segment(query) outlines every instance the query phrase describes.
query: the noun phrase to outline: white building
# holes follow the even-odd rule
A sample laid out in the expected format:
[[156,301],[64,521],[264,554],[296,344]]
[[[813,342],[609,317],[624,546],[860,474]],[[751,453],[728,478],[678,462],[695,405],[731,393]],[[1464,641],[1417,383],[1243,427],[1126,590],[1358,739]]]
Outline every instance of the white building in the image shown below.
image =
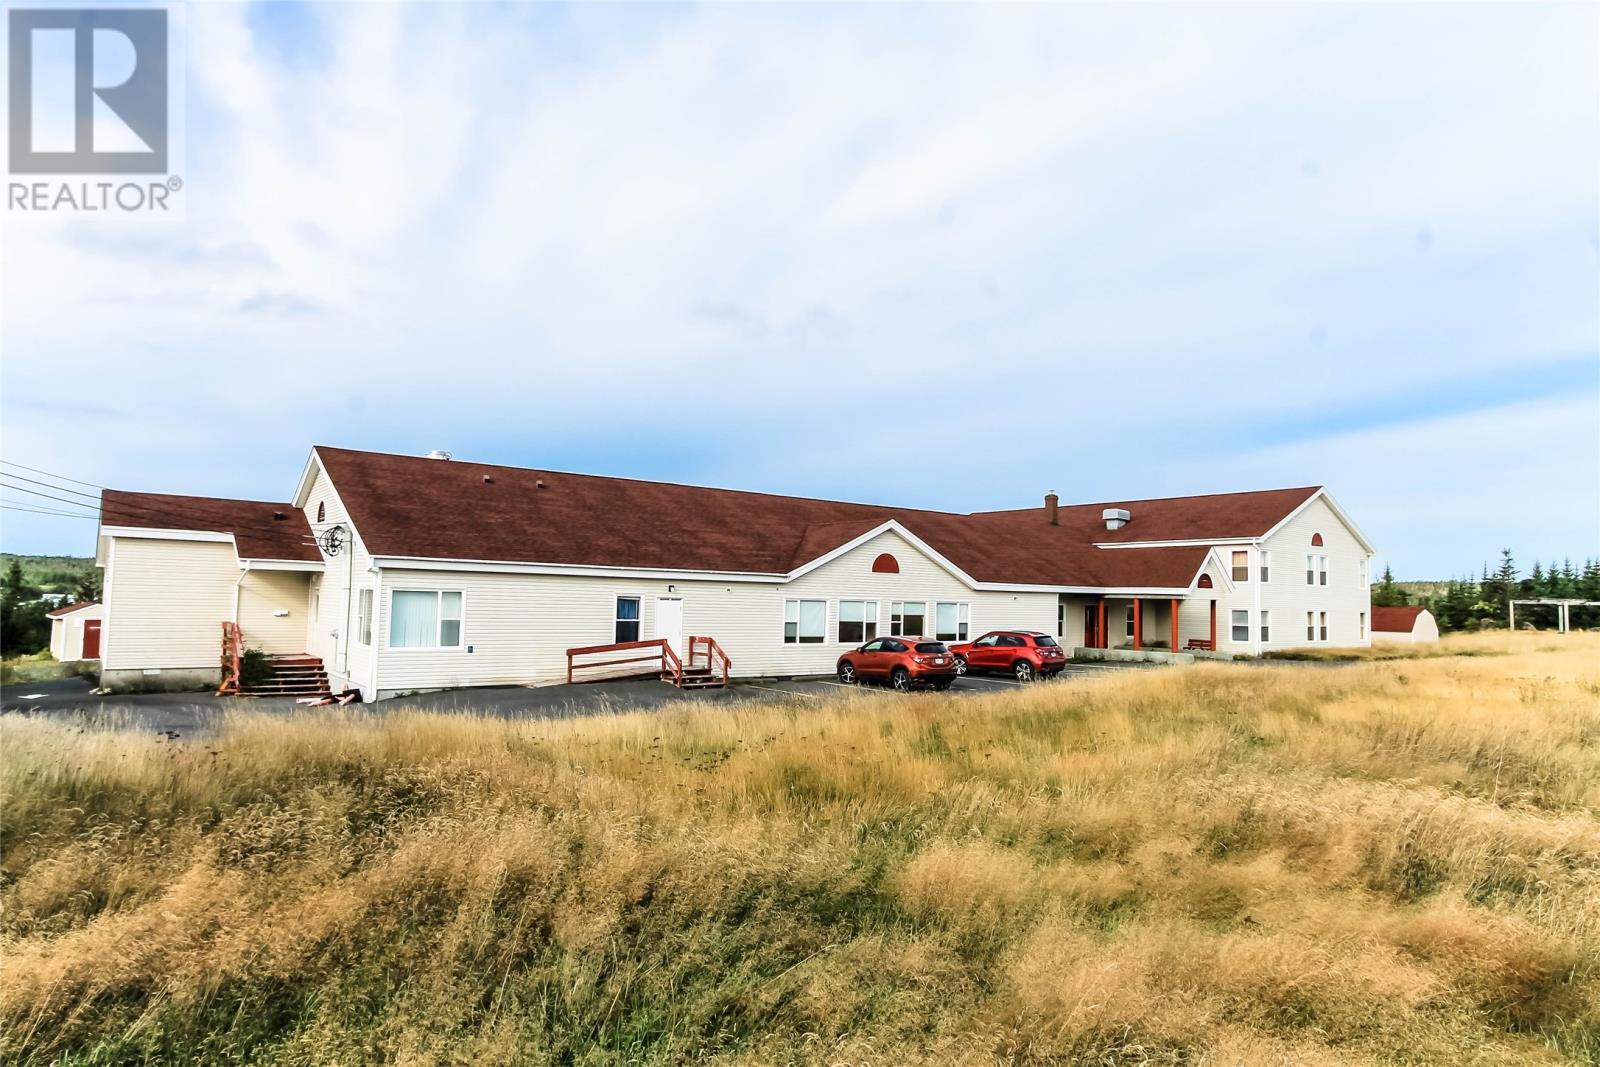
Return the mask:
[[959,641],[998,627],[1054,632],[1068,648],[1213,649],[1238,655],[1303,645],[1368,645],[1370,543],[1321,487],[1059,506],[1053,494],[1039,508],[967,514],[925,511],[320,447],[309,458],[291,502],[271,503],[107,491],[103,498],[97,560],[105,569],[104,683],[116,686],[190,685],[218,679],[222,622],[237,623],[245,644],[271,653],[320,658],[333,689],[358,688],[369,698],[425,689],[565,681],[570,649],[660,638],[686,658],[693,638],[713,638],[738,677],[831,674],[840,652],[875,634],[906,633]]
[[1439,641],[1439,630],[1435,619],[1429,611],[1420,607],[1374,607],[1372,611],[1373,619],[1373,640],[1381,642],[1410,643],[1430,643]]
[[96,659],[100,658],[103,610],[100,603],[87,602],[58,607],[46,614],[51,621],[50,652],[55,661],[63,662]]

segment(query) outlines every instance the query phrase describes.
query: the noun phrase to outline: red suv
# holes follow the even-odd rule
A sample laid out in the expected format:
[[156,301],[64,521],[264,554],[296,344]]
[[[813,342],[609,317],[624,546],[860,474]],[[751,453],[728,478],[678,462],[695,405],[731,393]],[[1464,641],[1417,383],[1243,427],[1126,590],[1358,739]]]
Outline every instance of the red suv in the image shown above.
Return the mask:
[[842,683],[851,684],[864,680],[886,681],[896,690],[908,690],[921,685],[926,685],[938,690],[949,689],[957,675],[957,659],[942,642],[921,637],[880,637],[844,654],[837,664],[837,676]]
[[1018,630],[1014,631],[992,631],[971,642],[951,646],[957,674],[964,674],[970,671],[1003,671],[1011,674],[1020,682],[1030,682],[1040,676],[1051,677],[1065,668],[1065,654],[1055,638],[1042,632]]

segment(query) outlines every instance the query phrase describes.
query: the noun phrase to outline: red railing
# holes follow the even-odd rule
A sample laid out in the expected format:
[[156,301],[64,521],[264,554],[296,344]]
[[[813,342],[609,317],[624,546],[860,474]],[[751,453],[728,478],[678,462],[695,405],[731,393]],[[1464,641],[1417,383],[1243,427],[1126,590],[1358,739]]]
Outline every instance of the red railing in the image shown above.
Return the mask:
[[241,679],[243,642],[242,629],[235,623],[225,621],[221,623],[222,631],[221,663],[222,671],[221,683],[216,695],[238,695],[241,691]]
[[705,654],[705,666],[714,676],[720,672],[722,682],[725,686],[729,679],[731,660],[713,637],[689,637],[688,650],[688,666],[691,670],[696,667],[699,650],[703,647]]
[[[681,685],[684,667],[678,655],[664,638],[641,641],[627,642],[567,649],[567,680],[569,684],[581,681],[593,681],[655,675],[669,676],[675,685]],[[606,658],[579,663],[579,657],[605,656]],[[621,657],[613,655],[619,652],[638,652],[642,654]],[[579,671],[597,672],[577,677]],[[645,663],[653,663],[653,667],[636,666]]]

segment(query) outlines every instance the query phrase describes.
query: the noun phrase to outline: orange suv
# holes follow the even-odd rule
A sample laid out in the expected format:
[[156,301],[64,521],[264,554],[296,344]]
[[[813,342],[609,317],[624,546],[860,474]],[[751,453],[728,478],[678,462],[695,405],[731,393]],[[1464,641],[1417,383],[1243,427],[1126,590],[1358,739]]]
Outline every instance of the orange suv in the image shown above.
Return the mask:
[[851,685],[864,680],[885,681],[894,689],[906,690],[925,685],[941,691],[950,688],[957,676],[956,658],[942,642],[922,637],[880,637],[842,655],[837,666],[837,676],[842,683]]
[[1051,677],[1065,668],[1066,660],[1064,652],[1054,637],[1041,632],[1020,630],[1016,631],[992,631],[969,643],[953,645],[950,650],[955,657],[955,668],[958,674],[965,674],[969,671],[990,671],[1010,673],[1018,682],[1030,682],[1039,677]]

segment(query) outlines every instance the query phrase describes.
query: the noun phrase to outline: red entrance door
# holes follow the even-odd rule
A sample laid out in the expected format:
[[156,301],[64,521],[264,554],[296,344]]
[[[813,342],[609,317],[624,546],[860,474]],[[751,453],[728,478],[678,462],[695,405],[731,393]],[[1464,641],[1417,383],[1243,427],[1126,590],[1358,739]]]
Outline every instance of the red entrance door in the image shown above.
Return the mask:
[[101,634],[102,620],[86,620],[84,624],[82,659],[98,659],[100,655]]
[[1084,636],[1084,648],[1097,648],[1101,647],[1098,625],[1098,612],[1097,605],[1092,604],[1085,607]]

